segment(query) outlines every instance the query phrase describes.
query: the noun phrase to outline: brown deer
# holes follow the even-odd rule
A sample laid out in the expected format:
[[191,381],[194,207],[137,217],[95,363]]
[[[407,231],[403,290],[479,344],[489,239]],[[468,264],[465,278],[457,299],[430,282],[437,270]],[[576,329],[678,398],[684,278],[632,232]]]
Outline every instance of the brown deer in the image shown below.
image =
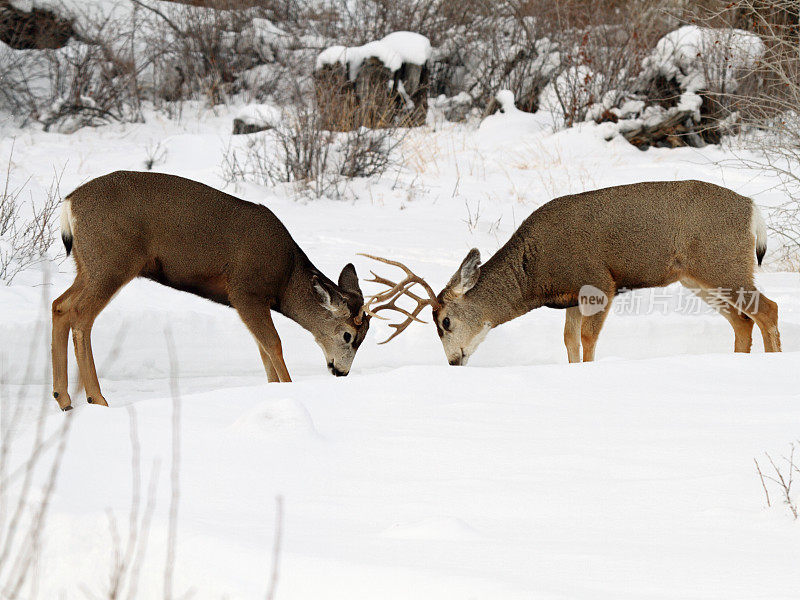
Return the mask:
[[[721,312],[735,330],[735,352],[750,352],[754,322],[760,327],[766,352],[780,351],[777,305],[757,290],[752,279],[756,256],[760,265],[766,250],[766,225],[753,201],[728,189],[700,181],[667,181],[618,186],[553,199],[531,214],[499,251],[482,266],[478,249],[472,249],[443,290],[437,296],[429,285],[399,262],[369,257],[402,268],[407,276],[397,284],[376,274],[372,281],[386,285],[389,289],[368,298],[366,313],[374,315],[383,310],[396,310],[406,316],[386,343],[417,319],[424,307],[431,305],[437,330],[450,365],[463,365],[492,328],[542,306],[567,309],[564,336],[569,362],[579,362],[582,344],[584,361],[593,361],[598,336],[615,295],[627,290],[664,286],[679,281]],[[412,312],[396,306],[396,301],[406,294],[418,304]],[[419,296],[409,290],[420,283],[427,294]]]
[[73,285],[52,304],[52,351],[54,396],[63,411],[72,408],[67,389],[67,343],[71,329],[80,376],[89,403],[107,405],[99,386],[90,340],[93,321],[116,292],[135,277],[141,277],[233,307],[256,340],[269,381],[291,382],[270,310],[279,312],[311,332],[324,353],[329,371],[337,376],[347,375],[355,355],[368,330],[369,318],[363,311],[364,300],[353,264],[345,265],[336,284],[317,270],[277,217],[268,208],[242,200],[195,181],[160,173],[119,171],[93,179],[65,197],[61,220],[61,234],[68,256],[72,250],[77,272]]

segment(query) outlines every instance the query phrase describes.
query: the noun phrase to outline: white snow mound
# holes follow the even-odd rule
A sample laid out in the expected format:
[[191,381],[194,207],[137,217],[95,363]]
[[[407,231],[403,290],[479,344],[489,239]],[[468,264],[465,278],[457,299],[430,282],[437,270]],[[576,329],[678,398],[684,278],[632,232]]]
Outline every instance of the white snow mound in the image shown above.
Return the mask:
[[496,142],[501,145],[513,139],[552,131],[552,116],[545,112],[530,113],[519,110],[516,106],[513,92],[509,90],[501,90],[494,96],[500,107],[499,111],[486,117],[480,124],[479,129],[482,141],[488,143]]
[[347,68],[348,76],[351,81],[356,78],[364,61],[370,58],[376,58],[388,69],[392,72],[397,71],[405,63],[424,65],[430,58],[432,51],[429,40],[420,34],[404,31],[392,33],[380,40],[370,42],[361,46],[349,47],[338,45],[327,48],[318,55],[315,66],[317,70],[326,65],[332,65],[341,64]]
[[260,438],[306,436],[317,437],[318,434],[310,414],[303,404],[296,400],[288,398],[278,398],[261,402],[237,419],[227,430],[234,435]]

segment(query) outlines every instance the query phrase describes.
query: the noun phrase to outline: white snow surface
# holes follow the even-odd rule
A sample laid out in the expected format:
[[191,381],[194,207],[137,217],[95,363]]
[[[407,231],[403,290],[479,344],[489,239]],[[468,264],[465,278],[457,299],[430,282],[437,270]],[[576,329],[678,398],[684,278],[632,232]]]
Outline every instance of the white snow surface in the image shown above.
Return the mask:
[[393,72],[398,70],[405,63],[423,65],[430,59],[432,50],[429,40],[420,34],[411,32],[402,31],[391,33],[380,40],[369,42],[361,46],[349,47],[338,45],[327,48],[320,53],[316,60],[315,68],[319,69],[326,65],[342,64],[347,66],[349,78],[353,81],[357,76],[363,62],[370,58],[376,58],[388,69]]
[[[10,286],[0,285],[0,411],[21,407],[23,417],[1,431],[13,437],[12,462],[23,461],[34,434],[40,403],[45,402],[48,432],[69,417],[72,428],[49,514],[39,572],[40,598],[102,596],[113,557],[106,512],[113,512],[124,541],[131,507],[130,411],[137,417],[145,488],[154,459],[160,459],[156,504],[138,597],[158,597],[162,590],[170,485],[172,399],[165,330],[171,333],[177,355],[180,404],[180,486],[175,573],[176,595],[193,590],[193,598],[263,598],[269,577],[277,495],[285,507],[277,598],[412,599],[794,599],[800,578],[800,530],[774,492],[768,509],[752,460],[766,451],[778,457],[800,433],[800,274],[773,270],[777,240],[770,238],[766,268],[757,275],[758,285],[779,304],[784,353],[766,355],[757,334],[751,355],[734,355],[732,328],[717,314],[684,315],[677,309],[680,287],[660,289],[656,310],[612,315],[601,332],[596,363],[568,365],[562,339],[564,311],[539,309],[493,330],[465,368],[449,367],[432,324],[414,325],[385,347],[377,345],[391,330],[375,320],[347,378],[331,378],[311,335],[283,317],[274,317],[294,384],[267,384],[253,340],[231,309],[142,280],[131,282],[101,314],[93,330],[94,353],[110,409],[86,404],[82,394],[73,394],[74,411],[62,415],[49,395],[49,300],[66,290],[74,274],[73,262],[54,246],[48,280],[37,269],[24,272]],[[550,127],[520,127],[520,115],[508,110],[481,126],[446,123],[410,130],[399,149],[404,169],[378,178],[354,181],[345,201],[297,199],[292,187],[227,186],[226,191],[272,208],[319,269],[333,278],[351,260],[361,276],[395,273],[356,254],[363,251],[407,262],[439,291],[473,245],[488,259],[531,211],[553,197],[627,182],[694,178],[725,185],[767,207],[786,201],[772,179],[736,167],[721,147],[637,150],[619,138],[604,142],[604,128],[589,122],[555,134]],[[230,135],[230,121],[240,108],[207,110],[186,105],[180,123],[149,112],[145,123],[82,129],[71,135],[14,129],[0,121],[0,164],[6,165],[14,141],[15,182],[31,179],[34,202],[63,168],[61,195],[89,179],[116,169],[140,169],[154,143],[165,149],[159,169],[224,188],[220,166],[227,148],[248,143]]]

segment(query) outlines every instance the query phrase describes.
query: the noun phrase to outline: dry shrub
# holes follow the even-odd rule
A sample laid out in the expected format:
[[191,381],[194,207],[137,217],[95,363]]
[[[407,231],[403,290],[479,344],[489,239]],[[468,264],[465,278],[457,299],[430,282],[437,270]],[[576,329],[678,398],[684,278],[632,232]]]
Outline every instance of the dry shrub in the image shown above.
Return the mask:
[[34,119],[43,123],[46,130],[55,125],[68,132],[82,126],[111,121],[141,121],[141,97],[136,75],[146,66],[146,60],[132,52],[136,27],[135,12],[129,30],[120,31],[120,24],[107,15],[87,12],[82,18],[91,32],[70,40],[61,47],[39,50],[15,50],[6,46],[0,47],[0,79],[4,84],[0,92],[0,106],[25,119]]
[[225,101],[239,73],[259,64],[260,58],[253,44],[248,45],[242,38],[255,21],[273,16],[273,2],[245,2],[241,0],[220,0],[206,4],[214,7],[189,10],[178,4],[174,7],[157,7],[140,0],[130,0],[146,12],[157,26],[150,29],[153,33],[148,45],[158,65],[156,78],[160,79],[160,93],[168,100],[198,97],[204,97],[212,104],[219,104]]
[[543,18],[543,33],[555,42],[560,54],[559,72],[547,89],[543,101],[559,112],[565,126],[585,120],[594,104],[606,109],[618,105],[623,98],[636,94],[642,62],[661,37],[675,25],[666,10],[669,3],[661,0],[645,0],[633,2],[572,0],[555,3],[532,0],[526,3],[529,10]]
[[53,222],[60,199],[59,190],[61,175],[55,174],[42,202],[34,204],[32,194],[30,215],[25,212],[25,193],[29,180],[17,187],[11,188],[13,148],[5,172],[5,182],[0,194],[0,251],[0,280],[10,283],[20,272],[45,260],[47,251],[52,246],[54,239]]
[[[263,98],[277,89],[281,79],[294,65],[292,52],[276,53],[268,40],[276,37],[271,21],[286,16],[286,8],[278,1],[219,0],[212,3],[214,8],[189,7],[182,4],[168,5],[132,0],[130,5],[118,7],[118,11],[104,12],[104,5],[89,4],[82,9],[80,33],[64,44],[47,50],[17,50],[0,45],[0,107],[26,119],[33,119],[68,132],[82,126],[114,121],[140,121],[142,102],[151,101],[159,105],[187,99],[206,99],[211,105],[226,101],[230,95],[245,91],[248,86],[258,86],[256,97]],[[266,63],[271,67],[256,74],[248,72]],[[292,59],[283,65],[284,54]]]
[[768,507],[773,506],[769,491],[770,487],[777,490],[781,503],[785,505],[795,521],[800,517],[800,510],[797,497],[793,487],[795,476],[800,474],[800,464],[795,456],[797,448],[795,444],[791,442],[788,455],[783,455],[777,462],[769,453],[764,453],[765,461],[764,468],[755,458],[754,461]]
[[454,28],[469,23],[480,1],[467,0],[463,4],[445,0],[294,0],[286,4],[292,7],[286,13],[304,33],[311,34],[321,39],[349,46],[361,45],[382,38],[395,31],[410,31],[419,33],[429,38],[434,46],[441,44],[455,33]]
[[[404,130],[391,126],[374,129],[359,127],[349,131],[330,129],[326,118],[314,103],[304,103],[285,113],[280,125],[268,131],[250,135],[243,149],[228,148],[222,164],[223,178],[230,183],[246,181],[268,186],[284,183],[297,183],[300,191],[317,198],[325,196],[337,198],[343,197],[350,178],[379,176],[393,164],[393,152],[402,139]],[[342,114],[342,118],[351,123],[354,116]]]

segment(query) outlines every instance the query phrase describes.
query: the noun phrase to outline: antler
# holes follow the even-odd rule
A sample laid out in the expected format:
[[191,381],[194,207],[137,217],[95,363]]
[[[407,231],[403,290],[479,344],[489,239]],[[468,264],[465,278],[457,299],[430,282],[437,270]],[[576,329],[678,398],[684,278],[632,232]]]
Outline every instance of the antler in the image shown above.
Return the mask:
[[[433,290],[425,280],[415,274],[406,266],[399,262],[367,254],[361,254],[362,256],[400,268],[406,273],[406,277],[397,283],[377,275],[374,271],[370,271],[374,278],[366,281],[382,284],[389,288],[382,292],[368,297],[363,309],[366,314],[384,320],[388,320],[376,313],[389,309],[399,312],[407,318],[403,322],[389,324],[395,330],[390,337],[379,343],[385,344],[401,333],[413,322],[426,323],[416,316],[429,304],[435,311],[440,305]],[[416,302],[417,306],[412,312],[396,305],[396,301],[403,296],[407,296]],[[410,291],[413,286],[417,284],[421,285],[430,297],[424,298]],[[373,308],[374,305],[381,302],[385,303]]]

